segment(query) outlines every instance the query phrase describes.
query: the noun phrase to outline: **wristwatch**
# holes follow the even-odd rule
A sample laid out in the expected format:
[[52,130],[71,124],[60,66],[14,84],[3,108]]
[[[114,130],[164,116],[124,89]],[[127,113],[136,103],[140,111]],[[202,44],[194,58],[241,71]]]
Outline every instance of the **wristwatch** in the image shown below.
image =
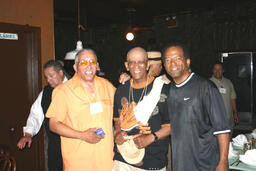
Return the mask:
[[154,141],[155,143],[158,139],[158,136],[154,133],[156,132],[152,132],[152,133],[154,136]]

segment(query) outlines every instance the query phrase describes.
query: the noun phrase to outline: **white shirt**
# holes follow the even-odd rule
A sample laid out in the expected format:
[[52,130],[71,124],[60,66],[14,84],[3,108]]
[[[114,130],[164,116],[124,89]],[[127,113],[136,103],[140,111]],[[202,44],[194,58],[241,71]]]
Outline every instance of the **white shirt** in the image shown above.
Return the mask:
[[[43,111],[41,104],[43,91],[41,91],[38,96],[34,103],[33,103],[31,107],[29,116],[27,120],[26,126],[24,127],[23,128],[23,134],[28,133],[32,135],[32,136],[36,135],[39,131],[41,127],[45,117]],[[67,77],[64,77],[63,83],[67,81],[68,80]]]

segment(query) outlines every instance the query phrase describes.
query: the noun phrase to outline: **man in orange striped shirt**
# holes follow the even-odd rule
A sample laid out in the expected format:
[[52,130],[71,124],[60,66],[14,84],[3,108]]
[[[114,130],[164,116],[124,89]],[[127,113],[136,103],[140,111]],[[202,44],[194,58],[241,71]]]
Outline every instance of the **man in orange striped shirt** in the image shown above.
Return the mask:
[[[76,55],[74,67],[75,72],[76,72],[72,79],[59,86],[53,91],[52,102],[47,112],[46,117],[50,118],[50,129],[61,136],[61,146],[63,159],[64,171],[111,171],[113,167],[113,131],[112,127],[113,111],[113,100],[115,89],[113,85],[105,79],[100,77],[96,76],[96,72],[98,64],[95,52],[91,49],[84,49]],[[98,135],[94,132],[101,127],[105,135]]]

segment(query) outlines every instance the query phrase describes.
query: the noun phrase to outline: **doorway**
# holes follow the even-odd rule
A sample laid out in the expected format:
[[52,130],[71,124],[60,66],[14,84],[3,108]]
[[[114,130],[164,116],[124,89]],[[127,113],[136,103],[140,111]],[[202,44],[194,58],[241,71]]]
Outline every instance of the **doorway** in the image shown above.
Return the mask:
[[[16,144],[23,134],[23,126],[25,126],[28,115],[29,114],[31,105],[36,98],[41,88],[41,67],[40,59],[41,61],[40,53],[40,28],[28,26],[4,23],[0,23],[0,33],[5,36],[0,37],[0,54],[1,65],[0,69],[1,77],[1,87],[0,91],[1,95],[1,106],[0,133],[1,135],[0,144],[4,144],[9,147],[11,155],[15,158],[17,165],[17,171],[44,171],[44,144],[42,131],[33,139],[32,146],[23,150],[18,150]],[[9,37],[11,39],[5,39]]]

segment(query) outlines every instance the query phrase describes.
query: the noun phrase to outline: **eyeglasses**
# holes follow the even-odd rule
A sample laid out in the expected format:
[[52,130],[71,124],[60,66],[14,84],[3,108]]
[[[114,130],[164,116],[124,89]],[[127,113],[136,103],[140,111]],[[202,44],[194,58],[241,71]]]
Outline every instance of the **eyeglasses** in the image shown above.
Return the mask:
[[140,66],[144,66],[145,65],[147,61],[143,61],[145,60],[141,61],[128,61],[128,65],[131,66],[135,66],[136,64]]
[[92,65],[96,65],[97,63],[98,62],[94,59],[92,60],[87,60],[89,61],[85,60],[81,60],[79,63],[78,61],[79,65],[84,66],[88,65],[88,64]]

